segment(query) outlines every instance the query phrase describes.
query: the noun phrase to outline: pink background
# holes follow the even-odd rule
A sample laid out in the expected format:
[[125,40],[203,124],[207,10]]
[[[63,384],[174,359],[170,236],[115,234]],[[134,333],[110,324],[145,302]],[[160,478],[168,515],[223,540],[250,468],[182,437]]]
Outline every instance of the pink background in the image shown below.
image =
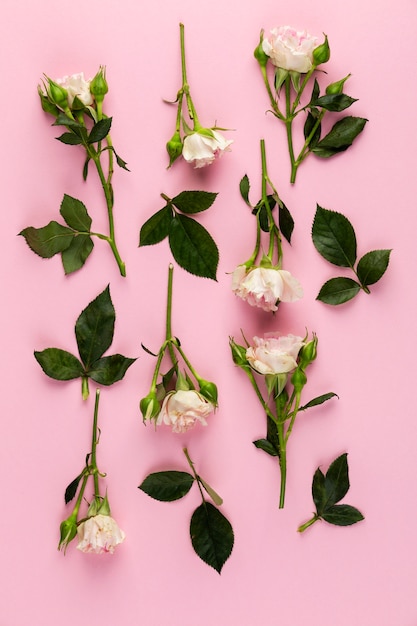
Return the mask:
[[[214,0],[206,5],[189,0],[138,2],[131,0],[75,0],[64,8],[51,1],[3,0],[0,43],[2,63],[2,287],[3,297],[1,459],[2,475],[0,626],[96,625],[147,626],[279,626],[416,626],[417,512],[415,386],[415,120],[415,35],[417,8],[413,0],[395,2],[363,0],[284,3]],[[56,218],[64,192],[87,203],[96,231],[106,227],[99,186],[92,170],[87,185],[81,180],[82,152],[55,142],[56,130],[40,108],[36,87],[44,72],[53,78],[81,71],[92,77],[101,63],[106,65],[110,90],[104,110],[114,117],[112,138],[132,172],[117,171],[114,177],[117,236],[129,277],[122,279],[107,246],[99,242],[83,270],[65,278],[59,257],[44,261],[32,254],[17,233],[28,225],[41,226]],[[217,283],[193,277],[175,268],[173,329],[203,375],[218,382],[220,407],[208,426],[182,436],[143,426],[137,403],[149,388],[154,362],[140,347],[141,341],[156,351],[163,339],[167,268],[171,258],[167,243],[138,250],[138,231],[145,220],[161,206],[160,192],[173,196],[186,188],[221,192],[213,207],[200,218],[216,239],[221,255]],[[65,557],[57,548],[60,521],[70,513],[63,500],[64,488],[78,472],[89,449],[94,396],[82,403],[79,382],[58,383],[44,376],[32,353],[52,345],[76,351],[73,327],[79,312],[109,283],[117,317],[112,351],[139,357],[123,381],[101,392],[99,464],[106,473],[111,510],[128,537],[113,556],[83,555],[71,544]],[[359,99],[351,113],[371,120],[351,150],[327,162],[311,157],[300,169],[296,185],[291,189],[284,130],[271,115],[265,115],[268,103],[253,51],[261,31],[285,24],[328,35],[332,53],[327,78],[334,81],[352,72],[346,92]],[[241,327],[248,337],[273,329],[303,335],[305,327],[319,336],[319,357],[310,370],[306,398],[334,390],[340,398],[299,417],[289,444],[288,496],[285,511],[278,511],[279,472],[275,461],[253,447],[252,440],[264,436],[264,417],[245,375],[231,363],[228,335],[239,340]],[[292,248],[285,246],[285,265],[304,284],[305,298],[294,305],[283,305],[275,317],[249,307],[231,294],[229,273],[252,252],[255,222],[239,196],[238,181],[247,172],[255,201],[260,197],[260,138],[265,139],[269,172],[296,221]],[[343,307],[331,308],[314,300],[321,284],[338,271],[318,256],[309,237],[316,204],[347,214],[357,231],[359,256],[374,248],[393,248],[389,271],[367,297],[363,292]],[[187,468],[181,447],[187,445],[199,472],[224,497],[223,511],[235,528],[235,547],[220,576],[196,557],[189,540],[189,519],[200,498],[196,488],[175,504],[156,503],[136,488],[150,471]],[[207,171],[194,171],[181,161],[168,171],[165,144],[174,130],[175,110],[162,101],[174,98],[180,85],[179,22],[185,22],[189,78],[201,122],[232,128],[233,151]],[[311,481],[314,471],[345,451],[349,453],[351,487],[346,500],[365,513],[365,521],[347,529],[318,523],[301,536],[295,531],[312,513]]]

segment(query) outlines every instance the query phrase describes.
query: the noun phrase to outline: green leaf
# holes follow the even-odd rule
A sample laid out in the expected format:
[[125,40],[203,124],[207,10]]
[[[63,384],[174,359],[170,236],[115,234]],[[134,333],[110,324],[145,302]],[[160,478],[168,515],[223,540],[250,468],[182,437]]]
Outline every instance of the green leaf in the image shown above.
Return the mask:
[[214,202],[218,194],[204,191],[183,191],[172,199],[172,204],[178,209],[184,213],[189,214],[193,214],[207,210]]
[[318,156],[323,158],[327,158],[345,150],[350,147],[355,139],[363,130],[368,119],[357,117],[347,116],[338,121],[332,128],[328,134],[311,150]]
[[69,247],[62,252],[62,259],[64,270],[67,275],[81,268],[85,263],[88,257],[93,250],[94,244],[90,236],[86,235],[75,235]]
[[112,122],[112,118],[111,117],[105,118],[97,122],[93,127],[88,137],[88,143],[90,144],[98,142],[102,140],[109,134]]
[[61,203],[60,212],[68,226],[79,232],[85,232],[89,233],[92,221],[85,206],[81,201],[66,194],[65,194]]
[[312,92],[311,100],[310,101],[309,106],[311,105],[313,101],[317,100],[320,94],[320,87],[318,82],[316,78],[315,78],[313,87]]
[[287,241],[291,244],[291,238],[294,227],[294,221],[292,217],[290,212],[284,203],[281,200],[281,204],[279,204],[278,214],[279,216],[279,228],[282,234]]
[[75,497],[78,486],[80,481],[84,474],[82,473],[74,479],[67,487],[66,489],[64,499],[65,497],[65,504],[67,504]]
[[168,236],[171,223],[174,218],[172,208],[168,205],[160,210],[145,222],[141,228],[140,233],[139,246],[153,245],[158,243]]
[[123,169],[127,171],[131,171],[127,168],[127,162],[122,159],[113,149],[114,153],[116,157],[116,161],[118,166]]
[[255,447],[262,450],[271,456],[279,456],[278,452],[272,443],[266,439],[260,439],[255,441],[252,443],[256,446]]
[[332,264],[343,267],[353,267],[356,260],[357,251],[356,244],[356,237],[354,229],[349,220],[342,214],[335,211],[325,209],[317,205],[316,213],[314,219],[312,229],[312,237],[314,245],[319,253]]
[[215,505],[220,506],[223,504],[223,500],[211,486],[199,476],[198,478],[200,482],[205,490],[210,496],[215,504]]
[[47,226],[38,229],[31,227],[26,228],[18,234],[23,236],[31,250],[43,258],[50,258],[69,247],[74,236],[74,232],[68,228],[55,221],[51,221]]
[[127,370],[137,359],[124,357],[124,355],[116,354],[110,356],[104,357],[94,362],[91,368],[87,372],[88,376],[97,383],[108,386],[121,380],[124,376]]
[[[313,130],[317,120],[317,116],[316,116],[309,112],[306,119],[304,126],[304,138],[307,139]],[[321,133],[321,124],[318,125],[309,143],[309,149],[312,150],[316,146],[320,139]]]
[[87,157],[87,158],[84,164],[83,169],[83,180],[86,181],[88,176],[88,169],[90,158],[91,157]]
[[338,94],[333,94],[325,95],[316,99],[315,101],[310,103],[313,106],[318,106],[325,109],[329,111],[340,112],[350,107],[357,100],[345,94],[342,93]]
[[115,311],[110,297],[109,286],[107,286],[104,291],[97,296],[81,313],[76,322],[75,331],[79,353],[82,361],[87,369],[99,359],[110,346],[113,340],[115,319]]
[[53,126],[66,126],[71,128],[76,129],[79,131],[83,128],[84,128],[81,124],[72,118],[69,117],[63,112],[61,110],[56,119],[52,125]]
[[245,174],[241,180],[239,184],[240,193],[243,199],[248,206],[251,207],[251,205],[249,199],[250,184],[248,176]]
[[312,488],[312,492],[313,500],[315,504],[318,515],[321,515],[321,512],[325,509],[327,498],[326,490],[325,485],[325,476],[318,467],[313,477]]
[[335,505],[328,509],[323,513],[322,518],[329,523],[339,526],[346,526],[351,525],[363,520],[365,518],[360,511],[354,507],[349,505]]
[[311,400],[304,405],[300,407],[299,407],[298,411],[302,411],[315,406],[322,404],[330,399],[334,397],[338,398],[337,394],[333,393],[334,392],[330,392],[325,394],[324,394],[317,397]]
[[67,351],[56,348],[48,348],[42,351],[35,351],[34,355],[45,374],[53,379],[62,381],[75,379],[83,375],[84,369],[79,360],[73,355]]
[[167,502],[178,500],[188,493],[195,479],[192,475],[186,472],[178,471],[164,471],[155,473],[149,474],[138,488],[154,499]]
[[367,286],[378,282],[385,272],[388,266],[390,257],[391,250],[387,249],[388,250],[376,250],[366,253],[359,261],[357,267],[357,274],[360,281],[363,285]]
[[232,527],[230,523],[215,506],[208,502],[204,502],[193,513],[190,524],[190,534],[193,547],[197,555],[206,563],[213,568],[220,574],[224,564],[229,557],[232,551],[234,542],[234,535]]
[[325,481],[326,501],[324,510],[326,510],[341,500],[346,494],[349,488],[347,453],[344,453],[332,462],[325,476]]
[[83,142],[82,138],[75,134],[70,132],[66,133],[65,133],[58,137],[56,137],[56,139],[67,145],[79,145],[83,143]]
[[350,300],[357,295],[361,288],[359,284],[351,278],[343,277],[338,277],[329,280],[322,286],[316,299],[330,305],[340,305]]
[[175,260],[184,269],[194,275],[209,278],[216,280],[216,274],[219,258],[219,254],[217,246],[207,230],[193,219],[183,215],[177,214],[171,222],[169,233],[169,244]]

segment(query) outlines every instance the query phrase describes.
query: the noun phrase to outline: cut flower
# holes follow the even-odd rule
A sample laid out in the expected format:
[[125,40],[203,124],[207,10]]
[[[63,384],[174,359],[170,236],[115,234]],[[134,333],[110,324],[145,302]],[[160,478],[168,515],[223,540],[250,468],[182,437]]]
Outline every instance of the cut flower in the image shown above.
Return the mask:
[[201,168],[211,164],[216,158],[221,156],[226,151],[230,151],[229,147],[233,140],[226,140],[220,132],[214,130],[210,130],[210,134],[202,134],[198,131],[190,134],[185,137],[183,142],[182,155],[187,162],[193,164],[195,168]]
[[293,277],[289,271],[272,268],[254,267],[248,270],[245,265],[240,265],[233,271],[232,282],[232,290],[237,296],[246,301],[252,306],[261,308],[265,311],[277,311],[279,301],[286,302],[293,302],[303,297],[303,290],[301,285],[297,279]]
[[94,553],[98,554],[105,553],[113,553],[116,546],[124,541],[125,537],[125,533],[121,530],[115,520],[109,515],[99,514],[88,518],[79,525],[77,531],[79,542],[76,548],[85,553]]
[[295,71],[301,73],[306,73],[312,69],[313,65],[313,51],[316,47],[317,42],[317,38],[311,35],[306,31],[297,31],[288,25],[272,29],[270,39],[264,39],[262,43],[263,50],[270,58],[274,66],[289,71]]
[[207,425],[206,419],[214,410],[215,406],[195,390],[180,390],[169,392],[165,397],[156,423],[159,425],[163,422],[167,425],[172,427],[172,431],[176,433],[183,433],[193,427],[198,420],[203,426]]
[[65,76],[56,80],[56,83],[65,89],[68,94],[68,105],[70,109],[76,96],[85,106],[89,106],[93,104],[93,97],[90,91],[90,80],[85,80],[83,72],[67,76]]
[[276,333],[266,333],[263,338],[253,337],[254,346],[250,346],[246,352],[246,357],[251,367],[257,372],[263,375],[274,375],[278,374],[289,373],[297,367],[297,358],[300,350],[305,344],[301,337],[290,334],[286,336],[282,336]]

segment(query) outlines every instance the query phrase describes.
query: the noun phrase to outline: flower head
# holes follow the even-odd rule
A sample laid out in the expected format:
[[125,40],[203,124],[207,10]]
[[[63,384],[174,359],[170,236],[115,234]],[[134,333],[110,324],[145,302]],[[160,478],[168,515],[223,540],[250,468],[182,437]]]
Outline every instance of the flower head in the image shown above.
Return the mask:
[[255,306],[261,308],[265,311],[276,311],[279,301],[286,302],[292,302],[300,299],[303,295],[303,290],[299,282],[287,271],[273,268],[255,267],[248,270],[244,265],[239,265],[233,273],[232,282],[232,290],[239,297],[248,302],[251,306]]
[[306,31],[297,31],[289,26],[282,26],[271,31],[271,35],[269,39],[264,39],[262,44],[264,52],[270,57],[271,61],[276,67],[289,71],[295,71],[301,73],[306,73],[313,68],[313,51],[316,47],[317,38],[311,35]]
[[304,343],[301,337],[290,334],[286,336],[282,336],[274,333],[266,333],[263,338],[253,337],[254,347],[250,346],[246,352],[246,357],[250,365],[254,370],[263,375],[272,375],[288,373],[297,367],[297,360],[298,354]]
[[90,91],[90,80],[85,80],[83,72],[75,74],[57,79],[56,83],[66,89],[68,96],[68,105],[71,109],[75,97],[85,106],[93,105],[93,97]]
[[204,425],[207,425],[206,419],[214,410],[215,406],[195,390],[179,390],[169,392],[165,397],[162,406],[161,411],[157,419],[157,426],[163,422],[172,427],[172,431],[176,433],[181,433],[185,432],[194,426],[197,421]]
[[79,542],[76,548],[83,552],[100,554],[103,553],[113,553],[116,546],[124,541],[125,537],[125,533],[121,530],[114,519],[109,515],[100,514],[89,517],[84,521],[79,524],[77,531]]
[[229,147],[233,140],[226,140],[220,132],[209,129],[208,134],[206,129],[201,130],[205,132],[193,132],[185,137],[183,142],[182,155],[186,162],[193,163],[195,168],[201,168],[211,164],[218,157],[222,155],[224,151],[229,151]]

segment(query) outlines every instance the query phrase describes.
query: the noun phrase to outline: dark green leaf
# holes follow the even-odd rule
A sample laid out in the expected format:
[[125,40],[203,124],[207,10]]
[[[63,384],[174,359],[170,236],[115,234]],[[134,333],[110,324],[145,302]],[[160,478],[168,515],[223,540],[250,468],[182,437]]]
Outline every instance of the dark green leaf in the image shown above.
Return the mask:
[[349,488],[348,465],[346,452],[332,462],[325,476],[326,503],[325,508],[326,509],[340,501],[346,494]]
[[207,230],[193,219],[183,215],[177,214],[175,218],[171,221],[169,232],[169,242],[172,253],[177,263],[187,271],[195,275],[210,278],[216,281],[216,274],[219,258],[219,254],[217,246]]
[[60,126],[58,125],[70,127],[75,130],[76,128],[78,131],[82,128],[83,128],[81,124],[72,118],[68,117],[65,113],[61,111],[58,115],[52,126]]
[[316,99],[314,102],[310,102],[312,106],[318,106],[325,109],[329,111],[340,112],[350,107],[357,100],[345,94],[341,93],[339,94],[335,94],[325,95]]
[[320,94],[320,87],[318,82],[316,78],[315,78],[313,87],[311,99],[310,104],[318,98]]
[[69,380],[77,378],[83,375],[84,371],[83,367],[79,360],[73,355],[67,351],[56,348],[48,348],[42,351],[35,351],[34,355],[46,375],[56,380]]
[[361,284],[367,286],[376,283],[383,275],[388,267],[391,250],[374,250],[364,255],[359,261],[357,267],[357,274]]
[[249,196],[250,184],[248,176],[245,174],[241,180],[239,185],[240,193],[243,199],[247,205],[251,207],[250,201],[249,200]]
[[80,481],[83,476],[83,473],[82,473],[74,479],[67,487],[66,489],[64,499],[65,497],[65,504],[67,504],[75,497],[78,486]]
[[25,238],[27,244],[31,250],[43,258],[50,258],[69,247],[74,236],[74,232],[70,229],[62,225],[55,221],[51,221],[47,226],[38,229],[31,227],[26,228],[19,233]]
[[82,138],[75,134],[70,132],[66,133],[65,133],[58,137],[56,137],[56,139],[67,145],[79,145],[83,143],[83,142]]
[[349,505],[335,505],[326,510],[323,514],[322,518],[329,523],[340,526],[348,526],[363,520],[365,518],[360,511],[354,507]]
[[360,290],[360,285],[352,279],[345,277],[338,277],[329,280],[322,286],[316,299],[330,305],[340,305],[350,300],[357,295]]
[[220,573],[224,564],[229,557],[232,551],[234,542],[234,535],[232,527],[230,523],[215,506],[208,502],[205,502],[196,509],[192,516],[190,524],[190,534],[193,547],[197,555],[206,563]]
[[65,274],[69,274],[81,268],[92,251],[94,246],[94,244],[90,236],[86,235],[78,235],[73,238],[73,240],[68,248],[62,252],[62,258]]
[[139,246],[153,245],[158,243],[167,237],[169,233],[169,228],[171,223],[174,218],[172,208],[168,205],[157,212],[142,225],[140,232]]
[[253,442],[256,448],[263,450],[263,451],[272,456],[279,456],[278,452],[272,443],[266,439],[260,439]]
[[109,286],[107,286],[105,290],[94,299],[81,313],[76,322],[75,331],[80,357],[87,369],[99,359],[110,346],[113,340],[115,319],[115,311],[110,297]]
[[90,144],[98,142],[102,140],[107,136],[110,131],[112,120],[111,116],[110,118],[105,118],[97,122],[93,127],[88,137],[88,143]]
[[116,354],[110,356],[104,357],[94,362],[91,368],[87,372],[88,376],[97,383],[108,386],[121,380],[124,376],[128,368],[134,363],[136,359],[124,357],[124,355]]
[[88,172],[88,167],[90,159],[88,156],[84,164],[83,169],[83,180],[85,181],[87,180]]
[[89,232],[90,230],[92,220],[91,219],[84,204],[79,200],[70,196],[65,194],[61,203],[60,212],[68,226],[79,232]]
[[207,210],[214,202],[218,194],[204,191],[183,191],[172,199],[172,204],[181,211],[187,214],[193,214]]
[[294,227],[294,221],[288,209],[285,204],[281,200],[278,211],[279,211],[279,228],[282,234],[287,241],[291,244],[291,238]]
[[322,404],[330,399],[334,397],[338,398],[337,394],[333,393],[334,392],[330,392],[325,394],[324,394],[317,397],[311,400],[304,405],[300,407],[299,407],[298,411],[302,411],[315,406]]
[[312,492],[313,500],[315,504],[317,511],[318,515],[321,515],[326,505],[327,498],[325,486],[325,476],[318,467],[313,477],[312,488]]
[[[304,126],[304,138],[307,139],[313,131],[315,125],[318,118],[309,112],[306,119]],[[321,124],[319,123],[314,131],[314,133],[309,143],[309,149],[312,150],[316,146],[320,139],[321,133]]]
[[258,214],[260,227],[263,231],[268,233],[269,231],[269,220],[268,213],[266,208],[263,204],[258,211]]
[[353,227],[349,220],[342,214],[335,211],[325,209],[317,205],[316,213],[314,219],[312,229],[312,238],[314,245],[319,253],[332,264],[343,267],[353,267],[356,260],[357,253],[355,232]]
[[130,171],[127,167],[127,162],[125,161],[114,151],[116,158],[117,165],[121,168],[127,170],[125,171]]
[[312,151],[319,157],[327,158],[345,150],[350,147],[354,140],[363,130],[367,121],[366,119],[358,117],[347,116],[338,121],[332,128],[328,134],[318,143]]
[[180,499],[188,493],[195,479],[190,473],[179,471],[165,471],[149,474],[138,488],[143,491],[148,495],[156,500],[168,502]]

